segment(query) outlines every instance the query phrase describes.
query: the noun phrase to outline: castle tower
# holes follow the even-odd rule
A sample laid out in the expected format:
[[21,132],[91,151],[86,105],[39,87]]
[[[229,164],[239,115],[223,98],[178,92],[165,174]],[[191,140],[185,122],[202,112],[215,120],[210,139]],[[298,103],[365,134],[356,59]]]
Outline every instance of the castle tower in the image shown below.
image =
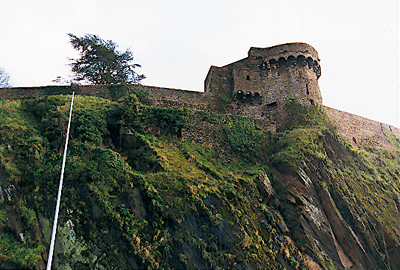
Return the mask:
[[308,44],[302,43],[289,43],[266,48],[259,48],[251,47],[248,53],[248,57],[222,67],[211,66],[205,81],[205,92],[209,92],[213,96],[220,96],[229,97],[243,109],[255,110],[254,105],[265,115],[268,111],[284,105],[287,99],[294,98],[303,104],[310,105],[322,104],[322,98],[318,83],[318,80],[321,75],[320,59],[316,50]]

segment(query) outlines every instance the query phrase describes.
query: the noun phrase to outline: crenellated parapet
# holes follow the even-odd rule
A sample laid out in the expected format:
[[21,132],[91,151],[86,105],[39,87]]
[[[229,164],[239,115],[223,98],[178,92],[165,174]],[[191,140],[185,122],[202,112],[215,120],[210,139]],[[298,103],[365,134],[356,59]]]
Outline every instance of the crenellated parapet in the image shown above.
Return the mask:
[[320,61],[318,53],[314,48],[309,45],[305,43],[290,43],[266,48],[258,48],[254,47],[250,48],[248,53],[248,57],[253,60],[259,60],[260,64],[259,64],[258,68],[262,70],[268,70],[280,68],[294,67],[296,66],[303,67],[307,67],[312,70],[316,75],[318,79],[321,75]]
[[234,102],[230,105],[231,113],[240,113],[244,115],[254,116],[279,122],[282,116],[281,111],[287,99],[296,99],[301,103],[307,105],[315,105],[323,103],[318,81],[321,74],[320,60],[317,51],[310,45],[303,43],[289,43],[271,47],[263,48],[252,47],[248,52],[248,57],[221,67],[211,66],[205,82],[205,92],[210,92],[214,100],[218,100],[222,95],[226,100],[229,96]]
[[[279,129],[285,115],[284,105],[288,99],[295,99],[304,105],[323,105],[322,97],[318,83],[321,72],[320,60],[317,51],[309,45],[304,43],[289,43],[266,48],[258,48],[252,47],[248,52],[248,57],[221,67],[211,66],[205,80],[204,92],[192,91],[142,85],[133,85],[129,86],[134,92],[137,87],[147,93],[148,105],[152,106],[172,108],[187,108],[197,111],[211,111],[229,114],[246,116],[268,124],[272,130]],[[351,143],[358,146],[373,145],[384,148],[391,148],[390,143],[387,138],[387,134],[391,133],[398,137],[400,133],[398,128],[334,109],[326,107],[327,112],[338,133]],[[74,90],[76,95],[96,96],[120,102],[128,92],[124,87],[101,85],[95,85],[81,86],[73,85],[71,86],[59,86],[0,88],[0,99],[20,100],[60,94],[71,94]]]

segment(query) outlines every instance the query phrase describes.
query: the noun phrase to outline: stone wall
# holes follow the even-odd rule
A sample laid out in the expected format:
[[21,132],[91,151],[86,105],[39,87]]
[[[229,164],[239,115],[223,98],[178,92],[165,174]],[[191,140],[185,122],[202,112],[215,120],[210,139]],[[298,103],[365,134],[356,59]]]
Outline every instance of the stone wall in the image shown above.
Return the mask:
[[[318,82],[321,73],[320,60],[317,51],[310,45],[303,43],[289,43],[266,48],[249,48],[248,57],[221,67],[211,66],[204,83],[205,91],[201,92],[141,85],[148,94],[150,105],[160,107],[169,107],[188,108],[198,111],[211,111],[223,114],[242,115],[268,123],[275,130],[279,130],[285,114],[283,109],[287,99],[293,98],[306,105],[322,105],[323,101]],[[327,112],[338,132],[342,137],[354,145],[361,146],[373,145],[386,148],[392,148],[384,132],[390,132],[399,137],[400,133],[398,128],[349,113],[326,107]],[[95,96],[112,100],[121,100],[128,92],[117,86],[106,86],[98,85],[80,86],[67,86],[24,87],[16,88],[0,88],[0,99],[21,100],[59,94],[71,94],[73,90],[78,95]]]
[[[0,99],[19,100],[30,99],[49,95],[70,94],[74,91],[76,95],[94,96],[111,100],[117,100],[121,98],[121,94],[115,95],[106,85],[87,85],[81,86],[75,85],[77,86],[55,86],[33,87],[22,87],[0,88]],[[209,97],[204,92],[190,91],[178,89],[166,88],[142,85],[143,89],[149,93],[148,97],[151,101],[151,105],[162,107],[179,107],[190,108],[196,110],[205,110],[208,105],[208,101]]]
[[273,105],[283,106],[287,98],[294,98],[305,104],[322,104],[322,96],[319,88],[318,81],[321,74],[321,70],[317,51],[309,45],[304,43],[289,43],[266,48],[251,48],[248,53],[248,57],[222,67],[211,66],[205,81],[205,92],[213,92],[221,95],[230,96],[233,100],[253,105]]
[[149,96],[148,96],[151,101],[151,105],[161,107],[170,107],[189,108],[195,110],[206,110],[208,107],[210,95],[203,92],[194,91],[190,91],[178,89],[165,88],[150,86],[143,86],[143,88],[149,92]]
[[97,85],[76,86],[54,86],[32,87],[18,87],[4,88],[0,88],[0,99],[19,100],[30,99],[49,95],[70,94],[75,90],[75,94],[80,95],[96,96],[98,97],[112,100],[112,96],[107,86]]
[[[387,139],[385,132],[390,132],[400,138],[400,129],[391,125],[386,124],[325,106],[327,113],[331,120],[337,131],[344,139],[357,146],[365,146],[372,145],[383,148],[393,148]],[[152,106],[165,107],[189,108],[198,111],[218,111],[215,106],[216,102],[219,98],[219,94],[191,91],[150,86],[143,86],[143,88],[149,92],[149,98]],[[71,94],[73,90],[80,95],[95,96],[108,99],[113,99],[111,94],[107,86],[100,86],[57,86],[35,87],[5,88],[0,88],[0,99],[6,99],[19,100],[28,99],[57,94]],[[241,115],[268,122],[271,126],[271,130],[276,130],[279,126],[282,116],[281,110],[282,106],[274,105],[260,105],[249,103],[244,103],[235,101],[228,104],[226,104],[224,113],[236,115]]]
[[330,119],[336,130],[345,140],[356,146],[362,147],[369,146],[373,146],[381,148],[387,148],[389,149],[393,147],[388,140],[385,134],[389,132],[400,138],[400,129],[391,125],[386,124],[353,114],[324,106]]

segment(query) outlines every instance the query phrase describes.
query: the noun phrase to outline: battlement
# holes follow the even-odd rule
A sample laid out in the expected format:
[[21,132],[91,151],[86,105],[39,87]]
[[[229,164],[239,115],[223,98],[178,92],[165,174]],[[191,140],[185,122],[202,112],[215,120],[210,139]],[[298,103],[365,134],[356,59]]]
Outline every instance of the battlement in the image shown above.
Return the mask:
[[[233,100],[225,111],[227,113],[236,114],[273,121],[279,124],[283,118],[283,109],[287,99],[295,99],[305,105],[322,105],[323,101],[318,82],[321,72],[320,60],[317,51],[312,47],[305,43],[288,43],[266,48],[258,48],[252,47],[248,52],[248,57],[226,65],[221,67],[211,66],[209,71],[205,80],[205,92],[211,94],[211,104],[218,104],[218,99]],[[218,107],[214,105],[213,110],[218,110]]]
[[251,47],[248,52],[248,56],[256,58],[259,57],[273,58],[277,59],[281,58],[287,58],[291,56],[298,57],[296,56],[302,55],[307,58],[309,57],[315,60],[319,61],[318,52],[311,46],[305,43],[287,43],[285,44],[277,45],[275,46],[262,48],[256,47]]
[[258,48],[254,47],[250,48],[248,53],[248,57],[254,60],[258,59],[262,59],[262,63],[260,67],[262,69],[280,68],[285,67],[298,66],[307,67],[313,70],[316,74],[318,79],[321,75],[320,61],[318,53],[314,48],[309,45],[305,43],[288,43],[284,44],[265,48]]
[[[278,129],[285,116],[284,109],[285,104],[288,99],[295,99],[305,105],[323,105],[322,97],[318,83],[321,72],[320,60],[317,51],[311,46],[305,43],[288,43],[266,48],[249,48],[248,57],[221,67],[211,66],[205,80],[204,92],[141,85],[147,93],[151,106],[187,108],[200,111],[214,111],[220,113],[246,116],[270,124]],[[390,148],[390,144],[387,140],[385,132],[390,132],[399,137],[400,130],[396,127],[330,108],[326,107],[328,114],[340,135],[354,145],[363,146],[372,144],[379,147]],[[73,89],[77,95],[95,96],[112,100],[120,100],[125,94],[115,90],[119,87],[102,85],[90,85],[88,86],[55,86],[12,88],[0,88],[0,98],[18,100],[34,98],[50,95],[65,94],[71,94]]]
[[289,43],[266,48],[259,48],[251,47],[248,53],[248,57],[222,67],[211,66],[205,81],[205,92],[215,92],[233,97],[233,99],[243,103],[262,106],[275,104],[279,106],[283,105],[286,99],[291,98],[297,99],[302,103],[311,105],[322,104],[322,96],[319,89],[318,80],[321,75],[321,69],[319,57],[317,51],[309,45],[304,43]]

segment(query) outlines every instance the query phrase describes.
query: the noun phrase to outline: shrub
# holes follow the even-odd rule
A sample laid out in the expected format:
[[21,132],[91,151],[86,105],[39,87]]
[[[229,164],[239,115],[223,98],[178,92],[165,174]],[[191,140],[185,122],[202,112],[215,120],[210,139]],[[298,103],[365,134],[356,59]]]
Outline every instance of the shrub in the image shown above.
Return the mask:
[[151,120],[151,124],[155,127],[160,134],[168,135],[168,134],[180,137],[182,128],[185,127],[186,123],[190,116],[194,113],[192,110],[188,109],[161,108],[153,107],[149,109],[149,115]]
[[248,118],[239,116],[228,116],[224,124],[224,129],[227,139],[231,146],[233,150],[241,155],[245,159],[249,161],[254,161],[259,155],[260,146],[263,144],[264,139],[264,135],[262,130],[258,129],[255,124],[253,119]]
[[109,134],[107,127],[106,112],[101,108],[96,109],[86,109],[78,110],[74,112],[73,117],[74,136],[79,140],[83,142],[90,142],[100,146],[103,142],[103,137]]
[[309,127],[324,126],[333,131],[333,125],[332,125],[328,116],[326,112],[322,106],[309,106],[303,105],[293,98],[286,100],[285,108],[286,116],[282,125],[284,130],[292,130],[299,127]]

